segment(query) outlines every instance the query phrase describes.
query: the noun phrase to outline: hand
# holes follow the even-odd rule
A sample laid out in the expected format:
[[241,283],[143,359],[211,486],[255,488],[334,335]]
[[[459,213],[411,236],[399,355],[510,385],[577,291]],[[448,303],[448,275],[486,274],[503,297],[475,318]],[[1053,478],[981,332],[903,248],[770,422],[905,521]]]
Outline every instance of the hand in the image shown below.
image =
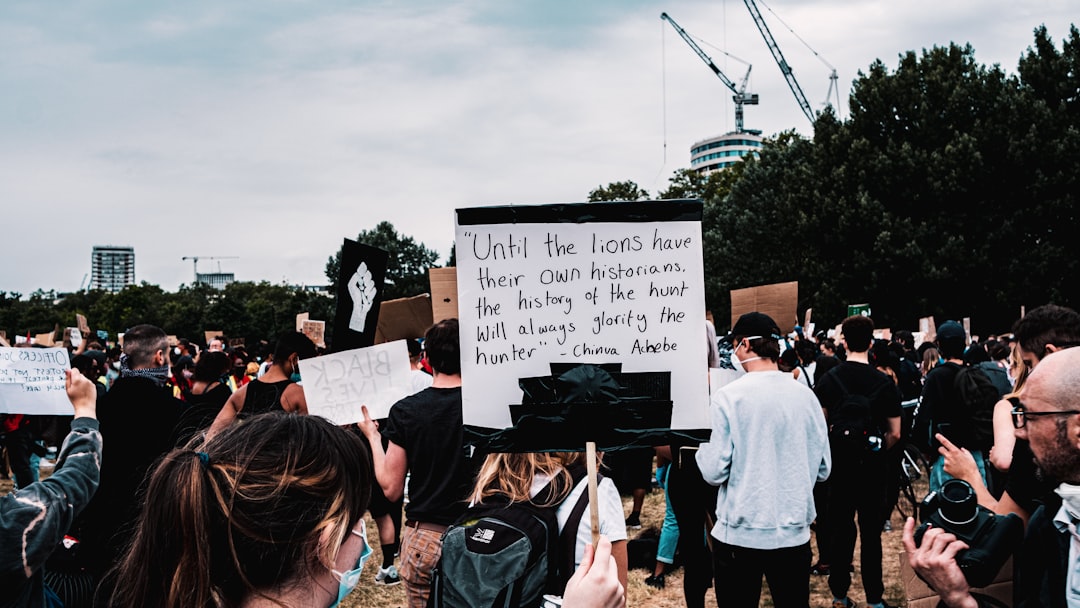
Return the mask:
[[605,537],[601,535],[598,547],[594,548],[591,544],[586,546],[581,563],[566,585],[563,600],[563,608],[622,608],[624,604],[624,590],[619,580],[616,560],[611,554],[611,542]]
[[379,439],[379,426],[377,421],[371,419],[366,405],[362,405],[363,420],[356,423],[357,426],[369,440],[374,445],[372,438]]
[[913,534],[915,527],[915,520],[909,517],[905,524],[902,541],[907,552],[909,564],[921,578],[937,592],[946,606],[957,608],[976,607],[977,603],[971,595],[969,586],[955,559],[957,553],[968,548],[967,544],[939,528],[929,528],[924,535],[920,546],[916,547]]
[[977,480],[981,485],[982,479],[973,456],[966,448],[959,448],[939,432],[934,436],[940,444],[938,451],[942,457],[944,471],[953,477],[967,482],[974,486]]
[[365,262],[361,262],[356,271],[349,280],[347,285],[349,293],[353,303],[353,309],[349,324],[350,329],[360,333],[364,332],[367,315],[373,305],[377,290],[372,276]]
[[68,397],[73,406],[75,417],[83,417],[96,418],[96,402],[97,392],[93,382],[81,374],[78,369],[65,370],[65,386]]

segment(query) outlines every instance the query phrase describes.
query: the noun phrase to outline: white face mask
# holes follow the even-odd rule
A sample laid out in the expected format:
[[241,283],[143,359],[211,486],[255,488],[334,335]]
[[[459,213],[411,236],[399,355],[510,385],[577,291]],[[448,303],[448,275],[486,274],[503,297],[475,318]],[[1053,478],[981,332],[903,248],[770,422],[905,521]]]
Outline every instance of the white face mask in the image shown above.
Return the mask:
[[[763,359],[759,356],[755,356],[740,360],[737,353],[742,344],[750,340],[762,338],[760,336],[751,336],[745,338],[737,344],[732,352],[731,357],[733,367],[738,371],[745,372],[744,364],[753,361]],[[749,347],[745,347],[747,351],[752,352]]]

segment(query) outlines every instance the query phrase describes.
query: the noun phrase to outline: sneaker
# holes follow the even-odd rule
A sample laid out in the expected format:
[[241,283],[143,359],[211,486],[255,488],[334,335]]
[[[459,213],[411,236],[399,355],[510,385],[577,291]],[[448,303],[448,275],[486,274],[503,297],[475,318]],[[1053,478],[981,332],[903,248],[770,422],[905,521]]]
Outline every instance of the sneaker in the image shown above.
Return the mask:
[[855,602],[846,597],[841,600],[834,599],[832,603],[832,608],[856,608]]
[[640,520],[640,517],[638,513],[632,513],[625,521],[626,528],[641,529],[642,527]]
[[392,565],[386,568],[379,568],[375,578],[375,583],[378,584],[388,586],[393,586],[402,583],[395,566]]
[[889,532],[893,529],[890,521],[886,520],[884,524],[883,529],[884,532]]
[[824,565],[819,562],[812,565],[809,572],[813,575],[824,576],[828,576],[830,573],[830,565]]
[[649,586],[658,589],[665,589],[665,577],[664,573],[659,575],[652,575],[648,577],[644,580],[644,583]]

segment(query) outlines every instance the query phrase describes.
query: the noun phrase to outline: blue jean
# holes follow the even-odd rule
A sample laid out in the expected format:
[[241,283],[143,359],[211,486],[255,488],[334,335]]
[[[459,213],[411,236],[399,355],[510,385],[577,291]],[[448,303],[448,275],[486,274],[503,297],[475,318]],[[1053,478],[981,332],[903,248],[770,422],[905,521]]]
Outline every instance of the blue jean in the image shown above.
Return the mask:
[[657,468],[656,476],[658,484],[665,489],[665,501],[666,509],[658,544],[656,560],[669,565],[673,564],[679,537],[679,530],[667,491],[667,482],[670,465],[664,465]]
[[[928,483],[930,492],[935,492],[940,490],[945,481],[954,478],[944,471],[944,458],[939,456],[935,461],[931,467]],[[971,451],[983,482],[988,488],[985,459],[983,451]]]

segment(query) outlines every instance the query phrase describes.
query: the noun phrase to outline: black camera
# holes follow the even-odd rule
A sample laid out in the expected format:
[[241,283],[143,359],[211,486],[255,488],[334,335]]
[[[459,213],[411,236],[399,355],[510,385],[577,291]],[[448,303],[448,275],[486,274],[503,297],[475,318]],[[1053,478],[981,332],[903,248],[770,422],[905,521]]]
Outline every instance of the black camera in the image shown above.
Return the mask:
[[971,587],[984,587],[992,583],[1006,561],[1020,546],[1023,540],[1024,528],[1022,520],[1016,514],[998,515],[978,504],[974,490],[967,482],[957,479],[950,479],[944,483],[939,491],[928,494],[920,506],[920,519],[922,523],[915,532],[914,539],[917,546],[921,545],[924,534],[931,526],[943,529],[967,544],[969,548],[958,553],[956,561]]

